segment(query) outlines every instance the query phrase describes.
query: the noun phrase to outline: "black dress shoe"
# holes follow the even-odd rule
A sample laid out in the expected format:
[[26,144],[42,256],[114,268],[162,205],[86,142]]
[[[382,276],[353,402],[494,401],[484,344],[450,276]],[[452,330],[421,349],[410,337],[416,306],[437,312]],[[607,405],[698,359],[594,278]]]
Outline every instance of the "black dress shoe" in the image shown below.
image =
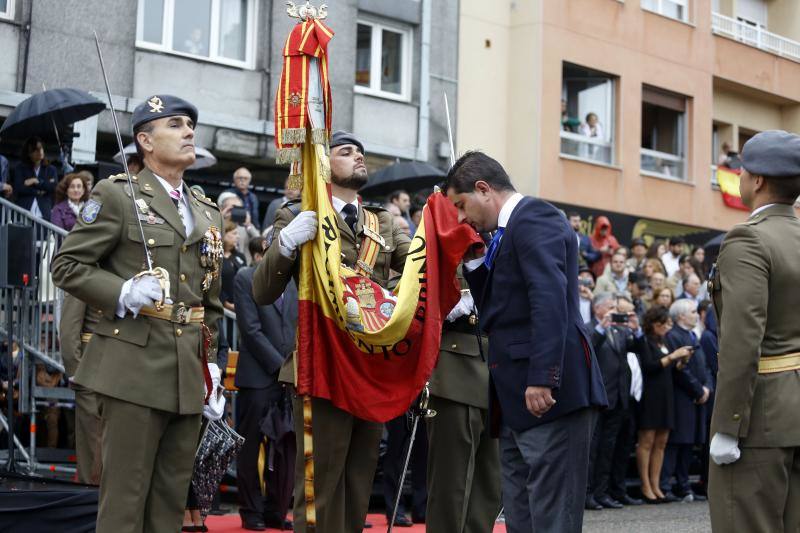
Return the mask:
[[266,525],[263,520],[258,518],[246,519],[242,518],[242,528],[246,530],[258,531],[262,531],[266,530]]
[[612,509],[620,509],[624,507],[621,503],[617,501],[606,495],[596,498],[597,503],[599,503],[602,507]]
[[681,498],[679,498],[674,494],[670,491],[668,491],[662,499],[665,503],[672,503],[676,502],[681,501]]
[[426,518],[424,514],[420,515],[416,515],[412,514],[412,522],[415,524],[423,524],[426,522]]
[[[394,521],[394,527],[413,527],[413,522],[404,514],[398,513]],[[391,516],[387,517],[387,521],[391,521]]]
[[264,522],[265,526],[270,529],[287,530],[293,530],[293,522],[289,520],[272,517],[266,517],[265,515]]
[[625,494],[621,497],[613,497],[613,499],[626,506],[635,506],[642,505],[644,502],[640,499],[634,498],[628,495],[629,494]]
[[598,503],[596,499],[591,495],[587,495],[585,502],[585,510],[602,510],[603,506]]
[[652,504],[652,505],[665,503],[665,501],[664,500],[660,498],[656,498],[652,499],[647,497],[643,495],[643,502],[647,504]]

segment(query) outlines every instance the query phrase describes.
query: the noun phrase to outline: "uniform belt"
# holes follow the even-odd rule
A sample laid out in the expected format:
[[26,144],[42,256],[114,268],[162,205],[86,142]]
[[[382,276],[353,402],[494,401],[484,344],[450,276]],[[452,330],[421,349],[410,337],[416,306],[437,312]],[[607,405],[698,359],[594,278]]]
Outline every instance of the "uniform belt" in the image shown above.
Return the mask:
[[161,312],[151,307],[144,307],[140,309],[140,314],[154,318],[165,320],[179,324],[198,323],[202,323],[204,319],[204,307],[190,307],[182,305],[165,304]]
[[777,356],[768,356],[762,357],[759,361],[759,365],[758,374],[768,374],[794,370],[800,370],[800,352]]
[[94,334],[90,333],[81,333],[81,342],[84,343],[89,343]]

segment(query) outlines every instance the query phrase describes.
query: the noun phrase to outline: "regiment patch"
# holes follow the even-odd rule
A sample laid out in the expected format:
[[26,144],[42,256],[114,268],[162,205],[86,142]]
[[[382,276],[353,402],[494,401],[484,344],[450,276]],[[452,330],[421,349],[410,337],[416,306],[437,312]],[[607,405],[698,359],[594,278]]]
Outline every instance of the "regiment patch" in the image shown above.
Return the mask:
[[81,212],[81,217],[84,223],[89,224],[93,223],[96,219],[99,213],[102,204],[94,199],[89,199],[86,203]]

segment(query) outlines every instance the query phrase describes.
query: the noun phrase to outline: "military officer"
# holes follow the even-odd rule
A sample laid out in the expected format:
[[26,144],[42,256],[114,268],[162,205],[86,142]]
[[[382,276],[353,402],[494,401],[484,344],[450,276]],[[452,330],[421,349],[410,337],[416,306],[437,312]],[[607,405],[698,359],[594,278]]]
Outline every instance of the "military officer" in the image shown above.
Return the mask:
[[501,508],[499,447],[497,439],[491,438],[488,424],[489,372],[485,358],[486,348],[485,337],[479,342],[477,323],[472,296],[462,279],[462,298],[449,315],[443,326],[440,356],[430,380],[430,398],[429,407],[437,412],[437,416],[426,419],[429,439],[427,472],[428,494],[426,525],[429,531],[446,531],[456,533],[481,533],[493,530],[494,522]]
[[77,476],[80,483],[100,485],[101,457],[100,448],[101,438],[97,396],[93,391],[75,383],[72,380],[96,324],[100,317],[99,312],[66,292],[63,302],[59,327],[59,335],[61,351],[66,374],[70,379],[70,385],[75,395],[75,442],[77,462]]
[[719,321],[719,365],[716,395],[711,426],[712,437],[709,494],[712,528],[716,532],[796,532],[800,526],[800,425],[796,422],[800,407],[800,322],[797,318],[798,292],[800,285],[800,223],[792,206],[800,193],[800,137],[783,131],[765,131],[754,136],[743,146],[740,190],[742,202],[753,210],[747,221],[732,228],[723,241],[716,269],[709,282]]
[[[217,323],[223,311],[219,301],[222,218],[215,204],[183,184],[183,171],[195,161],[194,133],[198,109],[185,100],[169,95],[154,95],[136,108],[132,117],[134,139],[145,166],[129,185],[124,174],[99,182],[52,264],[54,283],[98,311],[99,317],[73,381],[97,393],[102,429],[102,466],[97,531],[101,533],[179,531],[203,414],[210,419],[219,419],[225,401],[218,392],[219,370],[215,364]],[[144,246],[151,252],[153,267],[167,272],[170,283],[163,283],[163,277],[148,272]]]
[[[327,399],[312,398],[315,504],[318,533],[346,533],[362,531],[378,457],[378,449],[383,425],[363,420],[335,407]],[[331,187],[333,208],[340,214],[337,221],[341,236],[342,262],[353,267],[358,257],[358,248],[366,236],[363,229],[367,210],[377,213],[379,221],[379,232],[386,244],[374,265],[372,279],[385,287],[390,277],[390,270],[402,272],[411,239],[393,223],[393,216],[386,210],[361,204],[356,193],[368,180],[362,143],[351,134],[337,130],[330,140]],[[289,203],[276,212],[271,244],[254,275],[253,288],[254,298],[259,305],[270,305],[281,295],[291,276],[297,272],[298,247],[316,235],[316,213],[309,211],[300,212],[297,205]],[[294,519],[295,531],[306,532],[303,462],[297,460],[295,476]],[[302,402],[295,398],[294,419],[299,457],[303,456],[303,425]],[[294,360],[289,356],[281,371],[281,381],[294,382]]]

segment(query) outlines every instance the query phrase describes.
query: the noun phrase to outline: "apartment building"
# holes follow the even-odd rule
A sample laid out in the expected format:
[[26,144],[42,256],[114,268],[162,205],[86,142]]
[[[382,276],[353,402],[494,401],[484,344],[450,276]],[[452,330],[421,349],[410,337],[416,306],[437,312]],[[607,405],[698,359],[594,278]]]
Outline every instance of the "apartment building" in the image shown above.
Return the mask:
[[461,0],[460,24],[458,150],[481,148],[505,163],[519,189],[588,215],[613,214],[627,228],[623,240],[636,236],[694,235],[696,243],[745,219],[747,213],[725,206],[714,177],[724,143],[734,152],[756,132],[771,128],[800,132],[800,2],[793,0],[506,0],[495,2]]

